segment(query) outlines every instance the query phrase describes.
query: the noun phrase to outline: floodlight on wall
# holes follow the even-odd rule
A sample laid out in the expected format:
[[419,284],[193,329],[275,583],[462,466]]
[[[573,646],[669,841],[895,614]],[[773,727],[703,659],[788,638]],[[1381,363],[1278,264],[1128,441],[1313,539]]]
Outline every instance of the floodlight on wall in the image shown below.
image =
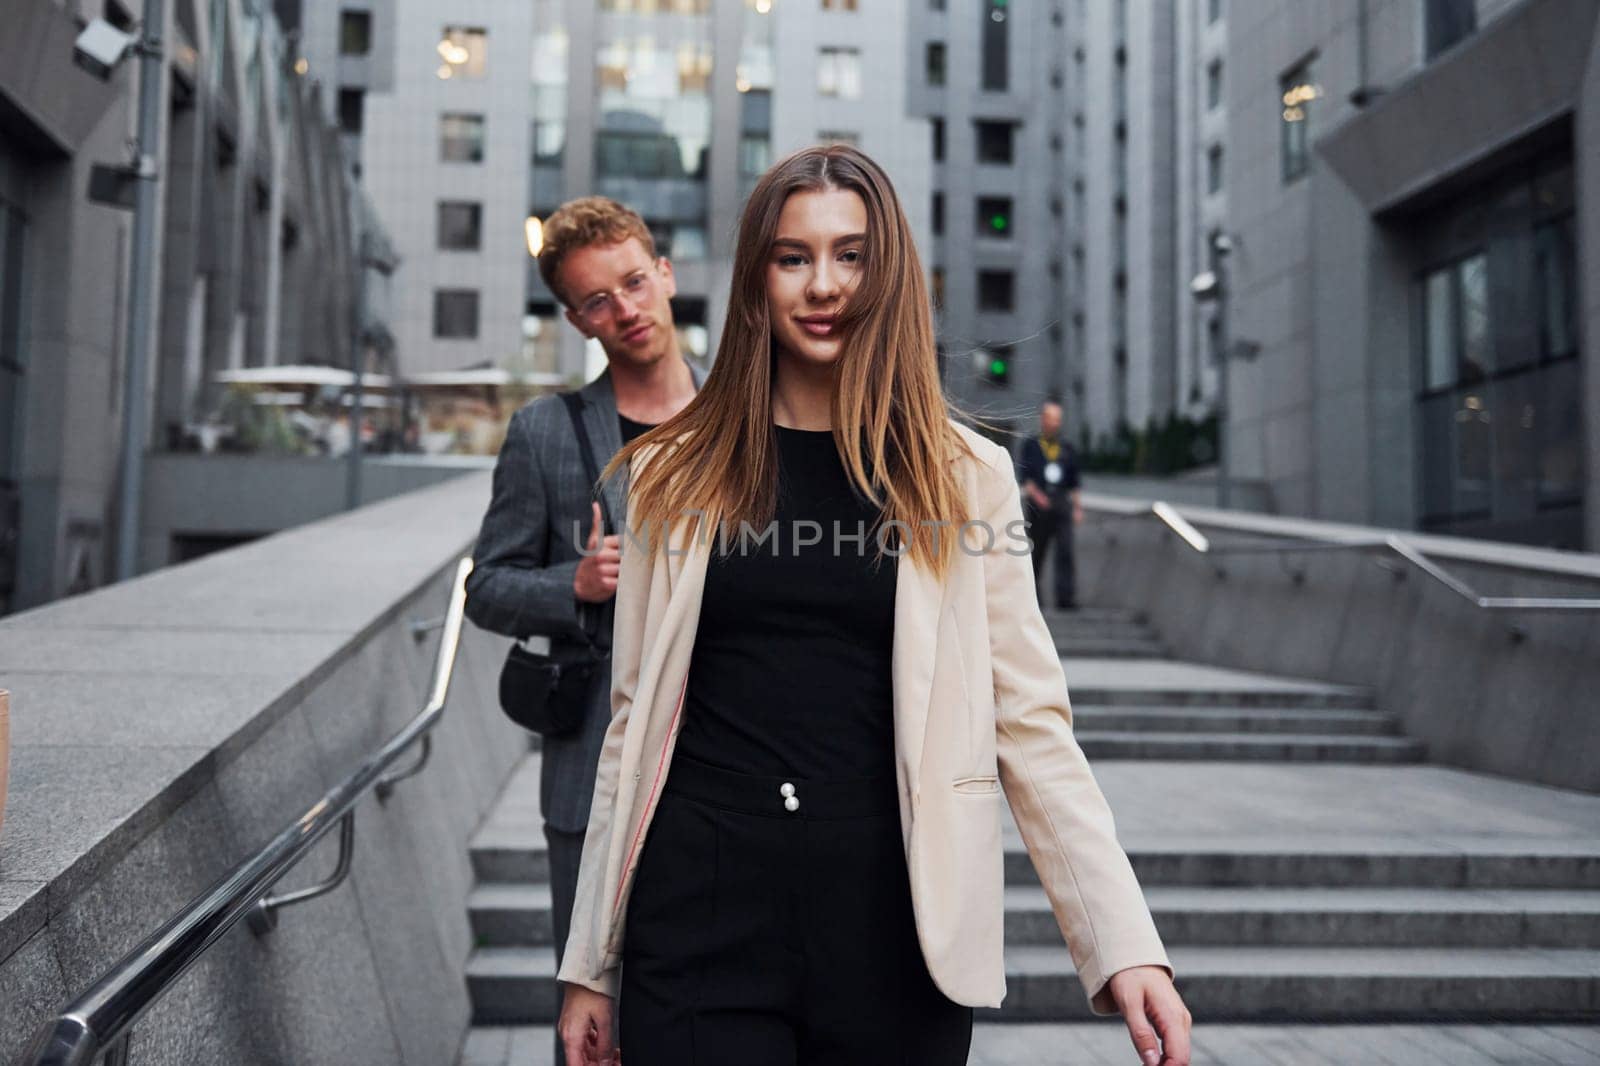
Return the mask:
[[1207,270],[1195,275],[1190,282],[1190,290],[1195,299],[1202,302],[1211,302],[1218,298],[1221,288],[1218,276],[1215,271]]
[[120,30],[103,18],[96,18],[83,29],[74,42],[73,57],[76,64],[103,80],[107,80],[135,43],[135,36]]
[[530,215],[525,221],[525,239],[530,256],[537,257],[543,246],[543,225],[541,217]]

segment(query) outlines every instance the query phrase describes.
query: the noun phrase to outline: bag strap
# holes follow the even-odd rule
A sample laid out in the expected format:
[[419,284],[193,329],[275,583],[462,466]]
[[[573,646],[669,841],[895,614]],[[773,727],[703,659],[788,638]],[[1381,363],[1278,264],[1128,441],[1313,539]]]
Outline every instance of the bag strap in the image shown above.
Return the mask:
[[598,485],[599,477],[598,466],[589,434],[581,416],[583,401],[578,392],[567,392],[560,395],[569,416],[577,439],[586,477],[593,493],[600,503],[602,518],[602,535],[606,535],[615,529],[605,495]]
[[[586,478],[589,485],[592,499],[597,499],[600,505],[602,523],[601,536],[608,535],[613,526],[606,498],[598,484],[599,479],[598,466],[591,440],[581,414],[583,400],[576,390],[559,394],[566,409],[577,440]],[[590,651],[598,655],[605,652],[597,644],[591,628],[598,623],[597,612],[580,610],[581,628]]]

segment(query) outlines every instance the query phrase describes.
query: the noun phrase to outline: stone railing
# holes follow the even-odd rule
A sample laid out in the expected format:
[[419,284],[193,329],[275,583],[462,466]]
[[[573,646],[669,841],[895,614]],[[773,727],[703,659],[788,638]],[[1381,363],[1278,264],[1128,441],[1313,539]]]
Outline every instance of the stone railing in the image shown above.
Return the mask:
[[[42,1022],[160,924],[269,839],[422,709],[438,634],[457,560],[469,550],[489,492],[481,472],[0,621],[0,670],[13,701],[11,796],[0,845],[0,1061],[12,1062]],[[239,925],[214,946],[139,1024],[132,1048],[133,1062],[434,1064],[453,1060],[470,1016],[462,970],[471,945],[466,906],[472,879],[466,842],[527,742],[497,711],[494,684],[505,642],[468,627],[460,647],[450,696],[427,767],[381,802],[369,797],[355,808],[355,854],[348,883],[330,894],[285,911],[276,929],[258,938]],[[285,891],[316,882],[335,864],[336,833],[279,885]]]

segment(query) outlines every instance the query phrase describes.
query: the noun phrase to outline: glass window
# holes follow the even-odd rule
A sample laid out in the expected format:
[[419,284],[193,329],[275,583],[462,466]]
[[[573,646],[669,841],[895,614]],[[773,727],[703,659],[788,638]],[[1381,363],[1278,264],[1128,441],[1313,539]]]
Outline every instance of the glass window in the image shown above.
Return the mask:
[[481,114],[446,113],[441,116],[440,129],[440,160],[447,162],[466,162],[477,163],[483,161],[485,141],[484,118]]
[[932,217],[932,232],[936,235],[942,234],[944,230],[944,193],[935,191],[932,195],[931,213]]
[[1309,166],[1310,127],[1315,101],[1321,94],[1321,89],[1313,80],[1312,62],[1308,61],[1282,77],[1280,82],[1282,178],[1286,183],[1296,180],[1305,174]]
[[928,10],[941,12],[946,10],[946,0],[928,0]]
[[1455,324],[1456,320],[1453,279],[1454,269],[1443,269],[1428,274],[1423,283],[1423,349],[1424,389],[1431,391],[1454,384],[1456,364],[1455,347]]
[[981,27],[981,88],[986,91],[1005,91],[1008,87],[1008,52],[1009,0],[984,0]]
[[1460,382],[1471,383],[1483,380],[1493,365],[1492,341],[1491,337],[1487,256],[1480,254],[1464,260],[1459,267],[1460,363],[1458,372]]
[[1425,32],[1425,59],[1430,60],[1476,32],[1476,0],[1424,0]]
[[977,158],[980,163],[1012,164],[1014,154],[1014,124],[1010,122],[979,120],[975,122],[977,138]]
[[652,15],[657,14],[704,15],[709,11],[711,0],[600,0],[599,10],[627,14],[631,13]]
[[451,289],[435,290],[433,314],[433,337],[441,339],[473,339],[478,336],[479,320],[479,293],[475,290]]
[[[598,177],[648,177],[703,181],[710,151],[711,123],[710,81],[714,67],[708,19],[699,18],[660,24],[660,33],[620,32],[596,45],[596,73],[601,127],[596,143]],[[651,201],[639,204],[648,216],[687,220],[682,211],[689,210],[698,218],[704,214],[699,206],[688,208],[681,194],[663,188],[650,192]],[[741,124],[748,125],[744,107],[746,93],[741,95]],[[610,195],[639,195],[632,191],[612,190]]]
[[340,88],[338,96],[339,126],[346,133],[358,134],[362,132],[364,116],[364,90],[357,88]]
[[1216,194],[1222,191],[1224,174],[1224,151],[1221,145],[1212,145],[1207,152],[1207,190],[1209,194]]
[[943,268],[936,266],[931,270],[932,286],[932,302],[935,310],[943,310],[945,299],[945,272]]
[[482,28],[454,26],[445,26],[435,49],[441,62],[436,72],[438,78],[446,80],[456,78],[474,80],[483,78],[486,73],[487,51],[487,30]]
[[665,133],[645,131],[637,132],[602,130],[596,134],[596,154],[597,176],[604,178],[682,179],[700,176],[686,169],[678,140]]
[[1563,219],[1537,227],[1534,237],[1537,291],[1540,295],[1539,323],[1541,357],[1548,359],[1577,354],[1576,288],[1576,252],[1572,216]]
[[370,52],[371,42],[371,13],[365,10],[353,9],[341,10],[340,25],[340,55],[366,55]]
[[746,134],[741,136],[739,147],[739,167],[741,175],[754,177],[763,174],[772,164],[772,152],[770,138],[765,134]]
[[1223,12],[1223,0],[1206,0],[1207,4],[1207,20],[1208,24],[1213,24],[1221,19]]
[[1013,229],[1012,200],[1008,197],[979,197],[977,201],[977,228],[980,236],[1010,239]]
[[[533,42],[531,81],[533,122],[532,133],[532,153],[534,165],[542,167],[561,167],[564,158],[567,100],[567,80],[569,39],[564,27],[547,25],[536,32]],[[542,7],[536,16],[542,20],[546,14]]]
[[857,0],[821,0],[822,10],[853,12],[857,10]]
[[1014,273],[1010,271],[992,270],[983,270],[978,272],[978,309],[982,311],[1001,312],[1014,310],[1015,281]]
[[1223,97],[1223,64],[1221,60],[1216,60],[1208,65],[1206,79],[1206,97],[1208,110],[1214,110],[1221,106]]
[[481,246],[482,204],[477,202],[457,201],[442,201],[438,204],[437,221],[437,247],[442,250],[478,250]]
[[817,142],[821,144],[845,144],[855,146],[859,144],[860,134],[854,131],[824,130],[817,133]]
[[935,117],[931,121],[932,147],[932,157],[935,162],[943,161],[945,157],[945,124],[942,118]]
[[925,57],[925,77],[928,85],[934,87],[943,87],[946,83],[946,47],[944,42],[936,41],[931,41],[926,44]]
[[861,78],[860,53],[858,49],[825,47],[819,50],[818,75],[818,91],[821,96],[848,99],[859,99],[861,95]]

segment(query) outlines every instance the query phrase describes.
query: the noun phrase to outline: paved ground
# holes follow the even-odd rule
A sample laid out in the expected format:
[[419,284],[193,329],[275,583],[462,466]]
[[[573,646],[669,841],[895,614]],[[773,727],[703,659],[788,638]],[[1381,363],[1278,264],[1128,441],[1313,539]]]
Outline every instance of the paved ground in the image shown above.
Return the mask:
[[[1192,1066],[1492,1066],[1600,1066],[1600,1027],[1558,1026],[1239,1026],[1202,1027],[1197,1033]],[[977,1027],[969,1066],[1135,1066],[1137,1061],[1120,1023],[1073,1025],[989,1025]],[[465,1050],[460,1066],[551,1066],[552,1036],[548,1027],[475,1029]]]

